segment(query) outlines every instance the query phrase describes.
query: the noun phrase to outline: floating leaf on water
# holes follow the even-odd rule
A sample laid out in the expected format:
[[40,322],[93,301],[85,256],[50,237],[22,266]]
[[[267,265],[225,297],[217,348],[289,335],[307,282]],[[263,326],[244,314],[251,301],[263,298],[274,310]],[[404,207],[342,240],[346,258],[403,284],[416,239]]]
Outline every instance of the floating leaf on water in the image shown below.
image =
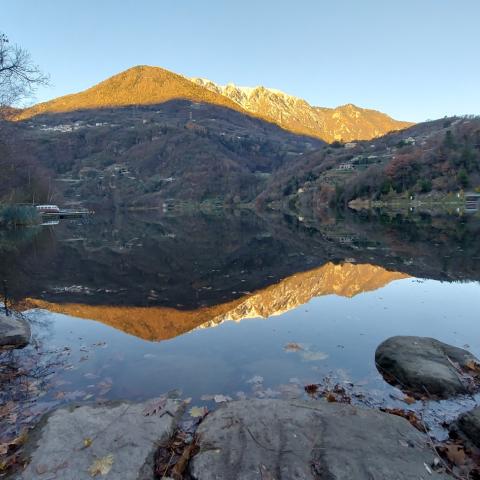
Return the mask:
[[95,460],[89,468],[89,472],[92,477],[99,475],[103,476],[107,475],[113,466],[114,458],[112,454],[106,456]]
[[296,352],[304,350],[304,347],[301,345],[297,343],[293,342],[289,342],[283,347],[286,352]]
[[208,412],[208,409],[205,407],[192,407],[189,411],[190,416],[194,418],[201,418],[205,416]]

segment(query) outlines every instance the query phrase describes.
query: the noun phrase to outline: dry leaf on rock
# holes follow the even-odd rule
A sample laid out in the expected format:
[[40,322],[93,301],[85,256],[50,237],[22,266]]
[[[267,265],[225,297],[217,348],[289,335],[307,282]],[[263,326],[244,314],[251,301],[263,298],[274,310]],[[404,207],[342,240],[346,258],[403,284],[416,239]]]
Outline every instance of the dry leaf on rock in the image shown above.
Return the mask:
[[95,460],[89,469],[89,472],[92,477],[99,475],[103,476],[108,474],[113,464],[114,460],[113,455],[109,453],[109,455]]
[[93,441],[91,438],[87,437],[88,438],[84,438],[83,443],[83,448],[88,448],[92,445]]

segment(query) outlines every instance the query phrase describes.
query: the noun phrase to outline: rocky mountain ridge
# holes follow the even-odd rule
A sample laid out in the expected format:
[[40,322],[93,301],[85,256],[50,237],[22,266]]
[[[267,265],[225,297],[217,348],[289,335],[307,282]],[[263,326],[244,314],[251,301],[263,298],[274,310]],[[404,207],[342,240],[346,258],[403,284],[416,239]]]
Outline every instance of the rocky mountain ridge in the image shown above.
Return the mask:
[[374,110],[361,108],[351,103],[333,108],[319,107],[313,106],[303,99],[272,88],[267,88],[263,86],[249,87],[243,87],[230,83],[226,85],[219,85],[207,79],[193,77],[191,81],[215,93],[225,96],[236,103],[248,112],[270,120],[288,130],[318,137],[328,142],[339,141],[367,140],[381,136],[389,132],[403,129],[413,125],[413,123],[397,121],[385,114]]
[[193,102],[206,103],[229,108],[273,123],[288,131],[321,139],[330,142],[337,140],[346,141],[371,139],[385,134],[389,132],[406,128],[413,123],[396,121],[384,113],[373,110],[365,109],[349,104],[335,108],[326,108],[312,106],[304,100],[277,90],[259,86],[254,88],[238,87],[232,84],[222,87],[208,80],[197,78],[188,78],[162,68],[140,65],[129,69],[111,77],[81,92],[63,96],[14,113],[13,119],[24,120],[40,115],[71,112],[79,110],[116,108],[139,105],[155,105],[174,100],[188,100]]

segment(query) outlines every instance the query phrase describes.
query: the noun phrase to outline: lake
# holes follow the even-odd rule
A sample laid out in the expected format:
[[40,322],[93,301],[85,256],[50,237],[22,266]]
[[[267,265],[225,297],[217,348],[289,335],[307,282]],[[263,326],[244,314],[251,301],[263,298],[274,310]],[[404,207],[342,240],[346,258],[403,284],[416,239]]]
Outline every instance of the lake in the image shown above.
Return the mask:
[[[355,404],[406,408],[403,393],[386,383],[375,367],[375,347],[392,335],[430,336],[459,347],[463,347],[480,357],[480,241],[480,218],[472,216],[366,213],[327,215],[316,221],[274,213],[256,214],[249,211],[192,213],[156,212],[98,214],[93,217],[14,231],[0,232],[0,278],[7,280],[8,292],[32,322],[35,342],[24,350],[1,355],[5,361],[13,362],[18,369],[33,370],[22,389],[2,392],[22,403],[21,422],[27,423],[55,405],[72,400],[85,401],[116,399],[141,400],[165,394],[192,397],[192,405],[214,408],[215,403],[230,398],[297,398],[305,396],[305,384],[341,385]],[[438,437],[444,435],[441,422],[474,405],[479,398],[464,397],[454,402],[431,402],[428,422]],[[425,408],[420,402],[410,408]]]

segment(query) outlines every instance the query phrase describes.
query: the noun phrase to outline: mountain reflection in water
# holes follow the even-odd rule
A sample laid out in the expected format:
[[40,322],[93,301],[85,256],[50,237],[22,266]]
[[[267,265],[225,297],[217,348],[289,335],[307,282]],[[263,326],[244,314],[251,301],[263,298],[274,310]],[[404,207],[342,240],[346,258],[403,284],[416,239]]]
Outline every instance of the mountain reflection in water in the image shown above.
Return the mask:
[[246,318],[267,317],[281,314],[308,302],[314,297],[332,294],[351,297],[360,293],[378,289],[395,280],[407,278],[406,273],[390,272],[380,267],[369,265],[359,265],[348,263],[336,265],[330,262],[321,267],[291,276],[271,286],[227,303],[185,311],[164,307],[141,307],[103,306],[80,304],[59,304],[28,298],[25,303],[32,308],[40,308],[77,317],[96,320],[143,339],[155,341],[172,338],[198,327],[213,327],[228,320],[239,321]]

